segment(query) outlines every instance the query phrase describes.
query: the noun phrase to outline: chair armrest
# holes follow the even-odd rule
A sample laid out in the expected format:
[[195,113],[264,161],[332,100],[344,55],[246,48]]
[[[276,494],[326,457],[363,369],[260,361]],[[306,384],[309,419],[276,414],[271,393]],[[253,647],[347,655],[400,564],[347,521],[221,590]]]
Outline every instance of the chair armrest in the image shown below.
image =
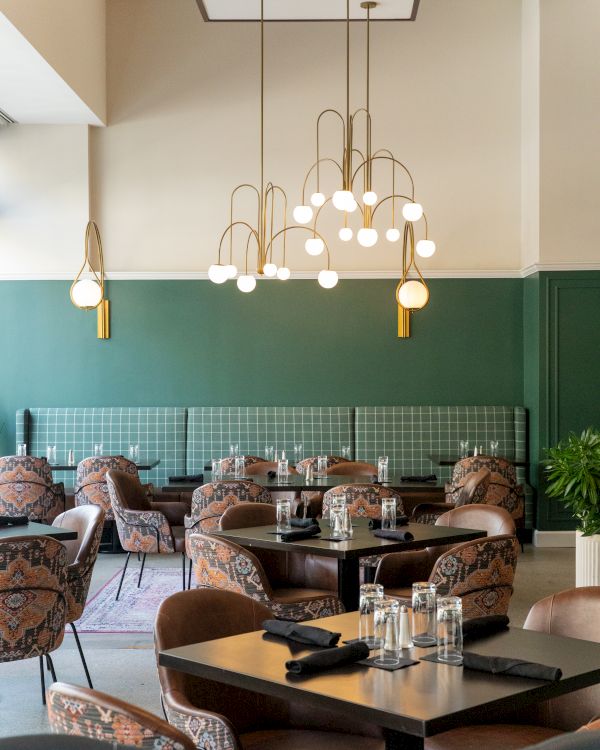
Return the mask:
[[235,729],[229,720],[223,715],[199,709],[188,700],[183,693],[174,690],[163,694],[163,704],[169,723],[192,739],[197,748],[228,748],[228,750],[242,750]]
[[[155,510],[132,510],[121,508],[116,515],[117,521],[117,525],[125,524],[125,533],[128,534],[129,528],[134,529],[138,529],[138,533],[147,536],[151,536],[154,540],[156,545],[156,549],[146,549],[145,552],[169,553],[173,553],[175,549],[174,541],[169,522],[162,512]],[[125,540],[121,540],[122,545],[126,548]]]
[[189,508],[183,503],[175,501],[158,501],[151,500],[150,505],[152,510],[162,513],[166,518],[171,526],[183,526],[185,517],[189,510]]
[[376,570],[375,582],[390,588],[401,588],[410,587],[414,581],[428,580],[432,567],[432,560],[426,549],[413,551],[399,552],[383,555]]

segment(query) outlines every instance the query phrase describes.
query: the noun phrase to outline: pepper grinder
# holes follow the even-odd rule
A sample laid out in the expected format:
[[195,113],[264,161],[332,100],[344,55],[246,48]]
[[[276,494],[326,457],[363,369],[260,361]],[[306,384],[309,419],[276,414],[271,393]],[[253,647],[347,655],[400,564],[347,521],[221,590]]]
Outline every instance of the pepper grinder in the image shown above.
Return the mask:
[[411,632],[409,615],[408,610],[406,605],[402,605],[400,610],[399,623],[399,648],[412,648],[413,644],[411,638]]

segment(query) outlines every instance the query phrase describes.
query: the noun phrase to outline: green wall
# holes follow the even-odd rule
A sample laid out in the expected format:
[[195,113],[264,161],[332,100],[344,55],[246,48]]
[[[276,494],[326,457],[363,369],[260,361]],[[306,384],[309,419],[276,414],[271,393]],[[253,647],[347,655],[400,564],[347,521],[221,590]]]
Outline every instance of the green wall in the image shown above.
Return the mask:
[[313,280],[259,282],[253,294],[243,295],[232,283],[219,287],[204,281],[112,281],[107,285],[111,306],[111,340],[96,340],[96,313],[76,310],[69,301],[67,282],[0,282],[0,340],[4,363],[0,370],[0,451],[14,451],[15,412],[18,408],[39,406],[166,405],[252,405],[523,404],[523,295],[521,279],[430,280],[431,301],[427,308],[412,316],[413,336],[406,340],[398,339],[394,280],[341,280],[336,288],[325,292]]

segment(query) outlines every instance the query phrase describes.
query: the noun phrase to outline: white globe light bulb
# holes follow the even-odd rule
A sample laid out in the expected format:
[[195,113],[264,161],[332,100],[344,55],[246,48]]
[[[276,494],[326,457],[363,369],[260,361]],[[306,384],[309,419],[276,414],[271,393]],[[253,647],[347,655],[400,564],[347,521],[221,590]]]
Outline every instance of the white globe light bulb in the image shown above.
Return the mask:
[[351,191],[344,190],[340,190],[334,192],[332,199],[333,204],[335,208],[341,211],[354,210],[354,209],[349,208],[355,201],[353,195]]
[[209,267],[208,272],[209,279],[214,283],[218,284],[222,284],[228,279],[228,275],[227,266],[220,264],[214,264]]
[[324,204],[326,199],[324,194],[320,192],[316,192],[311,195],[310,201],[312,205],[316,207],[320,207]]
[[336,272],[332,270],[324,269],[319,272],[318,277],[318,282],[323,288],[330,289],[336,286],[338,282],[338,276]]
[[358,207],[358,203],[353,199],[347,203],[346,208],[346,212],[349,213],[353,213]]
[[71,289],[72,302],[79,308],[88,309],[96,308],[100,303],[102,299],[102,289],[100,285],[96,280],[83,278],[77,281]]
[[410,280],[403,283],[398,290],[397,295],[397,300],[405,309],[414,310],[421,309],[427,304],[429,297],[429,292],[424,283],[414,280]]
[[396,228],[391,228],[386,231],[386,239],[390,242],[395,242],[399,240],[400,236],[400,231]]
[[408,221],[414,222],[419,220],[423,214],[423,208],[421,204],[417,203],[407,203],[403,206],[402,211],[404,218]]
[[299,224],[306,224],[310,222],[313,216],[313,211],[311,207],[303,205],[299,205],[294,208],[293,215],[294,220]]
[[363,227],[358,231],[357,235],[357,239],[360,245],[364,247],[371,247],[375,245],[378,239],[378,235],[377,231],[373,228],[367,228]]
[[416,249],[417,254],[422,257],[427,258],[433,256],[436,250],[436,246],[434,242],[430,240],[426,240],[422,239],[417,242]]
[[254,290],[256,286],[256,280],[254,276],[249,274],[243,274],[238,277],[237,284],[238,289],[243,292],[248,293]]
[[372,206],[376,204],[378,198],[377,194],[373,191],[366,191],[363,196],[363,202],[365,205]]
[[236,276],[238,271],[237,266],[234,265],[234,264],[230,264],[226,266],[227,274],[228,278],[232,280]]
[[323,252],[324,248],[324,243],[322,239],[317,237],[306,239],[305,248],[308,254],[312,256],[318,256]]
[[353,230],[349,227],[343,227],[339,230],[338,235],[341,240],[346,242],[351,240],[353,236]]
[[279,280],[284,280],[284,281],[289,279],[291,275],[291,270],[287,267],[284,266],[277,269],[277,276]]
[[272,263],[266,263],[263,267],[263,272],[266,277],[272,278],[276,276],[277,272],[277,268],[276,264]]

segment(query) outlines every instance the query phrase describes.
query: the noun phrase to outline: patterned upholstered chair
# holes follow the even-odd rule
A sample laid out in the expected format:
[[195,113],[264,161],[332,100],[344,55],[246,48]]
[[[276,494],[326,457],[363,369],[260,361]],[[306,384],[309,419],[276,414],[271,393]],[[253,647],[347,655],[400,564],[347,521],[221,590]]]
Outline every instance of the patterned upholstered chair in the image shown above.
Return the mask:
[[136,464],[121,455],[112,456],[92,457],[84,459],[78,464],[76,476],[75,491],[75,504],[79,506],[93,504],[100,506],[105,511],[105,521],[114,520],[114,516],[105,475],[110,469],[128,473],[138,478],[138,470]]
[[[515,535],[498,535],[463,543],[452,548],[437,559],[428,580],[436,584],[438,595],[445,596],[461,596],[464,618],[471,618],[494,614],[506,614],[512,593],[519,546]],[[398,586],[397,567],[398,560],[397,555],[406,553],[392,553],[383,557],[377,569],[375,581],[383,585],[388,595],[405,599],[406,590]]]
[[451,496],[455,499],[451,502],[447,499],[445,503],[419,503],[413,510],[411,520],[416,523],[435,524],[438,516],[446,513],[449,509],[471,504],[482,504],[487,503],[486,497],[490,482],[491,472],[485,467],[476,472],[470,473],[460,480],[460,484]]
[[345,611],[343,604],[333,591],[322,589],[284,586],[276,589],[271,583],[258,557],[248,550],[228,540],[205,534],[194,533],[189,536],[188,541],[189,552],[193,563],[198,586],[232,591],[249,597],[267,606],[276,618],[297,621],[310,620],[342,613]]
[[[221,459],[221,469],[226,474],[232,474],[235,470],[235,456],[230,456]],[[244,457],[244,464],[246,468],[254,464],[267,462],[263,457],[249,455]]]
[[9,456],[0,458],[0,515],[27,515],[30,520],[49,524],[65,507],[65,495],[63,483],[54,483],[51,468],[46,459],[29,456]]
[[195,750],[195,745],[188,737],[170,724],[149,712],[101,692],[60,682],[52,685],[48,691],[48,715],[52,731],[56,734],[74,735],[98,739],[124,746],[141,748],[150,750]]
[[345,476],[368,477],[372,479],[377,479],[378,471],[376,466],[370,463],[353,461],[344,461],[344,462],[334,464],[327,469],[327,475],[339,476],[340,475]]
[[99,506],[90,504],[86,506],[71,509],[62,514],[55,519],[53,526],[74,530],[77,534],[77,539],[62,541],[67,549],[67,609],[66,622],[70,624],[79,652],[89,686],[93,687],[75,624],[82,615],[86,604],[90,583],[100,544],[102,534],[104,518],[104,511]]
[[42,657],[46,658],[54,680],[56,679],[50,654],[60,646],[63,640],[67,611],[67,555],[65,546],[58,541],[46,536],[33,537],[16,537],[0,542],[0,662],[15,661],[39,656],[43,700],[45,704],[44,666]]
[[218,528],[220,517],[229,506],[244,502],[256,502],[271,503],[272,499],[270,493],[260,485],[248,480],[223,480],[205,484],[194,491],[190,515],[185,520],[185,524],[188,534],[195,531],[210,532]]
[[517,484],[516,470],[513,464],[505,458],[483,455],[475,456],[471,456],[460,460],[454,464],[451,482],[453,488],[457,486],[464,477],[483,468],[485,468],[500,475],[513,485]]
[[[347,750],[383,750],[384,744],[379,731],[374,727],[336,716],[315,706],[307,710],[281,699],[231,686],[216,683],[206,678],[159,666],[158,671],[164,709],[170,723],[191,737],[196,747],[208,750],[239,750],[246,748],[277,750],[331,750],[338,747]],[[255,600],[235,593],[210,589],[200,589],[174,594],[163,601],[158,609],[155,625],[155,646],[157,652],[249,632],[261,629],[263,621],[272,617],[270,610]]]
[[184,519],[187,505],[177,502],[151,502],[143,486],[137,477],[129,473],[110,469],[105,475],[120,542],[127,555],[116,597],[118,599],[129,560],[132,552],[142,554],[142,562],[137,586],[140,586],[145,562],[147,554],[170,554],[181,553],[183,570],[183,586],[185,590],[185,534]]

